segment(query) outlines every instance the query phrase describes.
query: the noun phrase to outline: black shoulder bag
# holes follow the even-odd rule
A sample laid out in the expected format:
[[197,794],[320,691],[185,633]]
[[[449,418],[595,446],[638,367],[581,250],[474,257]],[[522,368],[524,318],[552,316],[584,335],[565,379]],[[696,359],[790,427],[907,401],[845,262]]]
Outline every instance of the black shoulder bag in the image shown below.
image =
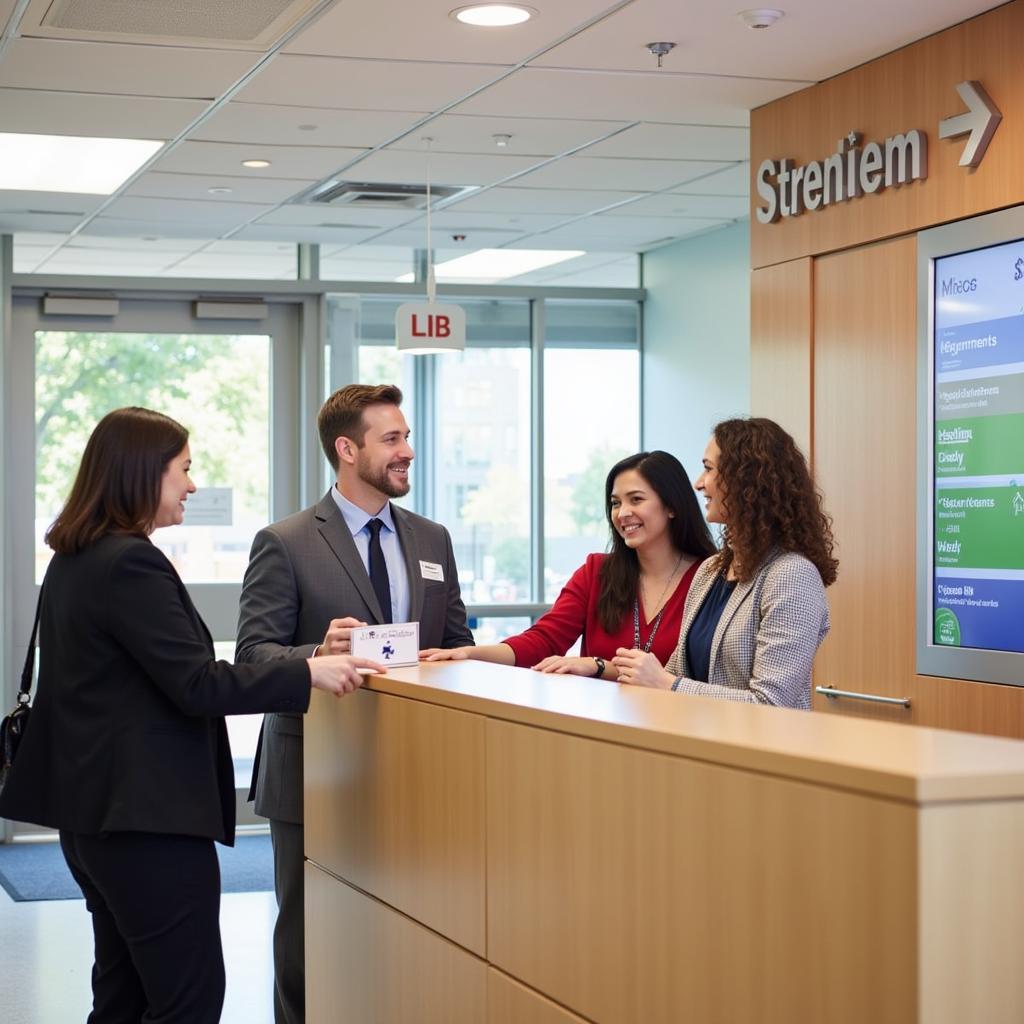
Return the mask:
[[15,708],[0,721],[0,792],[2,792],[15,757],[26,732],[31,714],[30,693],[33,679],[37,633],[39,624],[43,591],[41,587],[39,596],[27,654]]

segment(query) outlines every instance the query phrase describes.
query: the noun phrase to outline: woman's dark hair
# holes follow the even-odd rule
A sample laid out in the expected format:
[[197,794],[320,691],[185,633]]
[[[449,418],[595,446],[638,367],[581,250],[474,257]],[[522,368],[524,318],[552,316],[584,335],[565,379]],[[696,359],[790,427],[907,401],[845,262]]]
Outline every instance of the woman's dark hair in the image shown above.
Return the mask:
[[624,615],[630,612],[637,593],[640,569],[637,553],[627,546],[612,522],[611,499],[615,480],[622,472],[636,470],[654,491],[672,517],[669,521],[670,538],[674,548],[682,554],[701,559],[714,553],[716,548],[697,501],[696,495],[684,468],[677,458],[666,452],[657,450],[652,452],[641,452],[621,460],[612,467],[606,479],[605,492],[606,515],[611,531],[610,552],[602,563],[597,611],[599,622],[607,632],[614,633],[619,629]]
[[75,554],[110,532],[134,533],[144,536],[149,532],[159,506],[163,473],[170,461],[184,449],[189,437],[188,431],[174,420],[160,413],[139,407],[129,407],[111,411],[98,423],[87,442],[71,492],[62,510],[45,535],[46,543],[58,553]]
[[720,422],[712,432],[720,451],[716,468],[722,491],[721,501],[727,520],[723,535],[724,545],[718,561],[723,573],[735,562],[738,579],[750,580],[773,549],[799,553],[814,563],[826,587],[836,580],[838,562],[833,556],[832,518],[824,512],[821,493],[816,488],[805,459],[792,437],[775,422],[765,418],[736,419]]

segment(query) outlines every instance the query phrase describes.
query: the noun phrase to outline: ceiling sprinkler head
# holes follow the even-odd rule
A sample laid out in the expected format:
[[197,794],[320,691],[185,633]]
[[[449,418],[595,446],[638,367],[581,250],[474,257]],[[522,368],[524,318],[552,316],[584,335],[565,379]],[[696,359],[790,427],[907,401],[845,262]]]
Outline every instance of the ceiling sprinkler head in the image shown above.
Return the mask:
[[507,148],[510,144],[512,136],[509,134],[500,133],[492,135],[492,139],[498,148]]
[[646,44],[646,47],[653,56],[657,57],[657,66],[661,69],[663,57],[676,47],[676,43],[668,41],[659,41]]
[[785,12],[777,9],[750,9],[742,11],[737,14],[747,27],[753,29],[764,29],[772,26],[783,17]]

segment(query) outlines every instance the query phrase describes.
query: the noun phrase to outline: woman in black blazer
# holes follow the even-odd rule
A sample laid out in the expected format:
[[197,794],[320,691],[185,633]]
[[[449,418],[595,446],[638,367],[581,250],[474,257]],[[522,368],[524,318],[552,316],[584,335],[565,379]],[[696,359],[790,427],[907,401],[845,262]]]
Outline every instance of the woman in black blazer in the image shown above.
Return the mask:
[[381,668],[347,656],[275,661],[264,665],[232,665],[214,660],[212,640],[171,563],[147,538],[153,529],[182,522],[185,500],[193,492],[187,431],[172,419],[143,408],[127,408],[108,413],[90,436],[69,500],[46,536],[55,553],[43,583],[38,690],[29,727],[0,798],[0,816],[59,829],[62,848],[94,921],[93,1024],[147,1020],[203,1024],[219,1021],[224,992],[224,970],[218,922],[221,878],[213,841],[233,845],[235,804],[232,762],[223,715],[307,710],[311,685],[341,696],[360,685],[359,667]]

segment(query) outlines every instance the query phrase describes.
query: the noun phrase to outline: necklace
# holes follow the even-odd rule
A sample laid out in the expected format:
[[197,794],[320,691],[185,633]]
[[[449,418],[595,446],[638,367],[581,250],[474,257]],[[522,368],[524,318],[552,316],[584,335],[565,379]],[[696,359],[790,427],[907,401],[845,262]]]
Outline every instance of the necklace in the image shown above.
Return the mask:
[[658,611],[653,621],[651,631],[645,644],[641,648],[640,633],[639,596],[635,596],[633,613],[634,625],[634,649],[641,649],[646,653],[650,652],[664,612],[664,600],[671,584],[679,570],[684,557],[681,553],[679,558],[663,589],[657,603]]

